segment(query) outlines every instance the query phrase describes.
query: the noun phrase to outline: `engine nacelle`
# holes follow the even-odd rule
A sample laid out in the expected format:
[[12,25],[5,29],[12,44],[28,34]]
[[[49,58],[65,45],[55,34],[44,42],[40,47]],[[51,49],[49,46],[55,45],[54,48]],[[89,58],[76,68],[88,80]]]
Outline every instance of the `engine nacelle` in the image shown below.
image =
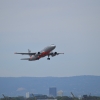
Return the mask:
[[38,55],[36,56],[40,55],[40,52],[38,52],[34,55]]
[[40,54],[40,52],[37,53]]
[[52,55],[52,57],[57,55],[57,52],[53,52]]

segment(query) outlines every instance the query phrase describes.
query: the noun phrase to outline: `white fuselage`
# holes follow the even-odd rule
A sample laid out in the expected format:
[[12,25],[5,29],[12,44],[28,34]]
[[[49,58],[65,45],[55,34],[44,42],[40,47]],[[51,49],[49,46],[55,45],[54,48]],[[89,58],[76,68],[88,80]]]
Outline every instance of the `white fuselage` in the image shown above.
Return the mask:
[[30,56],[30,57],[29,61],[36,60],[37,60],[43,57],[48,56],[49,56],[49,53],[57,47],[55,45],[51,45],[44,48],[44,49],[39,52],[38,52],[34,55]]

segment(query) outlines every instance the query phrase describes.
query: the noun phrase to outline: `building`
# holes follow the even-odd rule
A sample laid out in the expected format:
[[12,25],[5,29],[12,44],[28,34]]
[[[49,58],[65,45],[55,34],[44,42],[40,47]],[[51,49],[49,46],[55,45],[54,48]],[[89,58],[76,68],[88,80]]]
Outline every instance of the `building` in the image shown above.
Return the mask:
[[29,98],[30,96],[29,92],[26,93],[26,98]]
[[57,95],[57,91],[56,87],[50,87],[49,90],[49,96],[52,97],[56,97]]
[[61,90],[57,92],[57,96],[61,96],[62,98],[63,94],[63,91]]
[[26,100],[28,100],[28,98],[32,98],[29,100],[33,100],[31,99],[36,100],[58,100],[52,97],[48,97],[47,95],[37,94],[35,94],[27,92],[26,95]]

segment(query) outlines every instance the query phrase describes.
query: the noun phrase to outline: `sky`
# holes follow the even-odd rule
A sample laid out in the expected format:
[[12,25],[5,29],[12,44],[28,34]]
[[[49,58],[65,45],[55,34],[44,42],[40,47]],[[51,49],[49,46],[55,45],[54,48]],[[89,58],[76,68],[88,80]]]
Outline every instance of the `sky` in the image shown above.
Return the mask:
[[[93,75],[100,76],[100,0],[0,0],[0,77],[21,77],[25,76],[30,77],[50,77],[48,76],[57,77],[66,77],[84,75]],[[40,51],[45,47],[55,43],[56,47],[54,51],[59,52],[64,52],[64,55],[54,56],[56,57],[51,57],[50,61],[47,60],[47,57],[41,58],[40,60],[36,61],[23,61],[19,59],[23,58],[27,58],[29,56],[25,55],[15,55],[14,52],[28,52],[28,48],[29,49],[33,52],[38,52]]]

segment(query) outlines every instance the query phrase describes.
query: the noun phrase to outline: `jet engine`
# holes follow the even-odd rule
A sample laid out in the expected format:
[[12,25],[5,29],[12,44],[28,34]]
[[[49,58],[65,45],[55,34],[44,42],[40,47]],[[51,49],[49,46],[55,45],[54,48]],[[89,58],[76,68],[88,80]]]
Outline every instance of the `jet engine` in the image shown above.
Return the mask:
[[57,52],[53,52],[52,55],[52,57],[57,55]]
[[37,53],[40,54],[40,52]]
[[35,54],[36,56],[40,55],[40,52],[38,52]]

